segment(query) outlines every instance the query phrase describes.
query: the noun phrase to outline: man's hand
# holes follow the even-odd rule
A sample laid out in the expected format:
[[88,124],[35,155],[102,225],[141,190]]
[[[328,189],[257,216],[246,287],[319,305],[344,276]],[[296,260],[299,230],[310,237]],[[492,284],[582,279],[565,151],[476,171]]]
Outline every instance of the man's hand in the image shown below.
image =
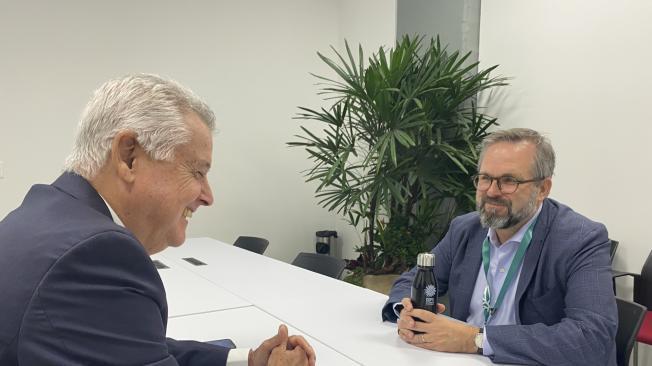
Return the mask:
[[313,349],[303,337],[299,336],[292,336],[288,337],[288,328],[284,325],[280,325],[276,335],[264,341],[256,350],[250,351],[248,361],[249,366],[279,366],[290,365],[315,366],[316,357]]
[[[397,323],[400,337],[406,342],[422,348],[444,352],[473,353],[477,351],[474,340],[475,335],[479,332],[479,329],[470,325],[424,310],[418,309],[414,309],[409,298],[404,298],[402,301],[403,308]],[[438,312],[443,312],[445,308],[442,304],[438,304],[437,307]],[[414,334],[419,331],[422,334]],[[415,321],[416,318],[422,321]]]
[[315,366],[316,362],[316,355],[314,350],[306,340],[301,336],[294,335],[289,337],[287,343],[286,350],[293,350],[297,348],[301,349],[307,357],[309,366]]

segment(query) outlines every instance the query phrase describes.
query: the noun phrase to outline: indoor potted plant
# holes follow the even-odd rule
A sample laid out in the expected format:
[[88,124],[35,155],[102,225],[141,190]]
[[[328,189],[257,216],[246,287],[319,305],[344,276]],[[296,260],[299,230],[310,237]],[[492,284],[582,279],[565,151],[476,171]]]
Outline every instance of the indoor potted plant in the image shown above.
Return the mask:
[[336,79],[314,75],[321,80],[320,91],[332,105],[319,109],[301,107],[297,118],[306,121],[312,120],[320,123],[322,131],[314,132],[303,125],[298,140],[287,144],[304,148],[315,165],[306,172],[306,180],[319,182],[315,195],[324,207],[342,214],[348,222],[362,230],[365,239],[356,249],[360,254],[358,260],[349,262],[356,275],[399,273],[415,264],[417,253],[430,249],[443,235],[454,216],[474,209],[474,189],[470,178],[476,168],[478,145],[496,120],[479,113],[476,101],[479,92],[497,86],[504,85],[504,79],[489,76],[496,66],[476,71],[479,63],[467,62],[469,56],[447,51],[436,38],[424,44],[423,37],[404,36],[389,51],[382,47],[366,61],[360,46],[356,57],[346,42],[346,54],[335,53],[338,59],[334,60],[318,53],[319,57],[336,73]]

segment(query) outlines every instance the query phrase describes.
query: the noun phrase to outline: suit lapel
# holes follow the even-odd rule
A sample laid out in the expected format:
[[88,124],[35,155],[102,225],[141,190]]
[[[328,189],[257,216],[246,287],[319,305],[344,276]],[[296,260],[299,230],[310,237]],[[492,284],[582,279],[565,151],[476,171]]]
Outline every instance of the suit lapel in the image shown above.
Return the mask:
[[459,308],[459,315],[458,319],[466,320],[469,315],[469,306],[479,271],[482,261],[482,243],[487,235],[488,229],[482,228],[469,237],[464,256],[464,264],[463,273],[459,285],[460,292],[458,296],[460,300],[459,304],[457,304]]
[[552,204],[547,199],[544,200],[542,209],[535,225],[532,241],[525,255],[523,262],[521,271],[518,282],[515,296],[516,312],[516,321],[520,324],[519,304],[524,293],[532,280],[538,264],[545,240],[550,230],[551,224],[556,213]]

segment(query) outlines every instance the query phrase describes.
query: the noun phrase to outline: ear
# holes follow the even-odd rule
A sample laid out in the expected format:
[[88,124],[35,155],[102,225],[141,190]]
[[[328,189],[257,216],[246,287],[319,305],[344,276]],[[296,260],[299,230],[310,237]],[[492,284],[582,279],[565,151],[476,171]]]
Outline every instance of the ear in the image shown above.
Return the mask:
[[112,165],[116,168],[116,172],[119,177],[129,183],[132,183],[135,179],[133,164],[138,154],[140,147],[136,138],[136,134],[132,131],[120,131],[114,138],[112,142],[112,147],[110,157]]
[[539,188],[539,195],[538,195],[540,200],[547,198],[550,193],[552,185],[552,181],[551,177],[546,177],[542,182]]

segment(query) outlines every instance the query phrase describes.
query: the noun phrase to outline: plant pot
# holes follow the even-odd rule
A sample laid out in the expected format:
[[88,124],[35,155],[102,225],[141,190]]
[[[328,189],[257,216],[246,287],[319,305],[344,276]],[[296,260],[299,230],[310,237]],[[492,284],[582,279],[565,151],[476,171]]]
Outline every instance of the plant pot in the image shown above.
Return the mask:
[[381,293],[388,295],[394,282],[400,275],[396,274],[386,274],[382,275],[363,275],[363,287]]

